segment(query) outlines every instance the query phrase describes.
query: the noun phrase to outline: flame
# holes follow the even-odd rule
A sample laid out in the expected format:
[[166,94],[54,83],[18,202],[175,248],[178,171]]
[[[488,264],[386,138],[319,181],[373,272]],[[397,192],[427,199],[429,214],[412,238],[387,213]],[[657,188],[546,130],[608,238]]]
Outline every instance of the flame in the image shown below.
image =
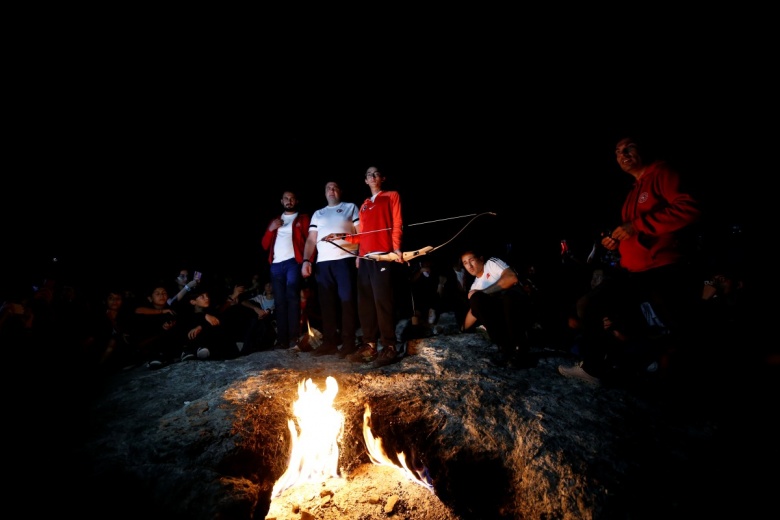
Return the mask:
[[423,486],[433,491],[433,487],[426,467],[413,473],[407,466],[405,454],[402,451],[396,454],[401,466],[396,465],[387,455],[384,449],[381,437],[374,437],[370,428],[370,421],[371,413],[369,405],[366,403],[365,408],[363,426],[363,432],[364,438],[370,459],[374,464],[379,465],[391,466],[397,469],[402,469],[405,476],[414,482]]
[[297,419],[300,430],[299,435],[294,419],[289,419],[288,424],[292,440],[292,447],[289,465],[286,471],[275,484],[272,496],[277,498],[285,489],[307,482],[312,482],[331,477],[338,477],[338,441],[343,431],[344,415],[333,408],[333,402],[338,391],[338,384],[332,376],[326,378],[326,390],[322,393],[310,378],[298,384],[299,399],[293,404],[293,414]]
[[[310,378],[300,382],[298,386],[298,399],[293,405],[293,414],[296,420],[288,419],[288,427],[291,435],[292,445],[289,463],[286,471],[275,483],[272,494],[273,498],[279,497],[285,490],[307,483],[317,483],[332,477],[340,478],[338,467],[339,450],[338,444],[344,429],[344,416],[332,406],[338,390],[338,384],[332,376],[326,378],[326,390],[322,393]],[[370,460],[373,464],[388,466],[401,470],[405,477],[433,491],[432,482],[425,467],[415,472],[409,469],[404,452],[396,453],[400,467],[388,457],[383,447],[381,438],[373,436],[369,425],[371,414],[370,407],[366,403],[364,412],[363,433]]]

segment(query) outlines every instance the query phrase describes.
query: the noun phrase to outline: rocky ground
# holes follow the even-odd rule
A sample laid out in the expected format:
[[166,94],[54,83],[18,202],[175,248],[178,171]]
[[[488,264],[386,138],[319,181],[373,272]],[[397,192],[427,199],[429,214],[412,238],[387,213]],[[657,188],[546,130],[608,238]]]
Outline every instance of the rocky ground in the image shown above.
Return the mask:
[[[10,454],[22,462],[13,471],[15,507],[30,515],[56,516],[73,514],[117,518],[216,519],[308,518],[327,519],[592,519],[687,518],[714,515],[736,505],[741,515],[760,511],[776,482],[773,477],[758,478],[759,471],[770,475],[778,458],[772,409],[766,406],[777,385],[765,375],[724,380],[721,372],[677,379],[643,378],[624,386],[595,386],[561,377],[556,371],[557,364],[573,362],[565,352],[537,348],[538,367],[524,370],[494,368],[487,362],[494,349],[481,334],[458,334],[443,315],[437,334],[423,332],[409,342],[409,355],[398,363],[376,370],[335,358],[281,350],[262,352],[228,361],[187,361],[153,371],[142,367],[95,381],[78,372],[45,371],[41,379],[20,389],[19,413],[11,406],[10,445],[23,448]],[[345,417],[339,456],[339,476],[291,489],[272,499],[272,488],[287,467],[291,444],[288,424],[300,381],[310,378],[322,389],[330,375],[339,382],[334,405]],[[407,477],[399,466],[375,466],[368,457],[362,425],[367,404],[371,409],[371,432],[383,439],[387,453],[404,453],[414,467],[428,469],[433,491]]]

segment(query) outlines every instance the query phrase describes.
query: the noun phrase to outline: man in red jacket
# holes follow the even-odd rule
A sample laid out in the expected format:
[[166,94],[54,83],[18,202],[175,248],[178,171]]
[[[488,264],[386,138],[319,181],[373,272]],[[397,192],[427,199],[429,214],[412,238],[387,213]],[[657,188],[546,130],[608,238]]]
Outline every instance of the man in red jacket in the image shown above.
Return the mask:
[[262,247],[269,251],[270,275],[275,301],[275,311],[277,322],[277,342],[279,348],[295,348],[301,335],[300,324],[301,311],[300,296],[302,282],[301,265],[305,259],[312,262],[313,258],[304,259],[303,253],[311,218],[308,214],[299,213],[297,209],[298,199],[293,191],[285,191],[282,196],[281,203],[284,209],[282,214],[270,222],[261,240]]
[[[609,251],[618,250],[625,283],[628,309],[644,313],[646,319],[637,321],[648,327],[632,331],[633,350],[638,346],[648,354],[648,334],[658,331],[657,325],[661,324],[669,335],[662,349],[669,350],[682,346],[680,340],[693,319],[689,311],[695,307],[700,291],[700,281],[695,276],[685,245],[688,230],[700,219],[701,211],[697,200],[682,187],[680,174],[663,160],[652,160],[648,150],[641,148],[638,139],[627,137],[618,141],[615,151],[618,166],[636,180],[626,197],[621,212],[621,223],[603,238],[601,244]],[[617,360],[605,360],[605,354],[594,343],[593,348],[583,356],[583,363],[573,367],[558,367],[561,374],[595,383],[608,374]],[[646,357],[634,360],[652,367],[652,360]]]

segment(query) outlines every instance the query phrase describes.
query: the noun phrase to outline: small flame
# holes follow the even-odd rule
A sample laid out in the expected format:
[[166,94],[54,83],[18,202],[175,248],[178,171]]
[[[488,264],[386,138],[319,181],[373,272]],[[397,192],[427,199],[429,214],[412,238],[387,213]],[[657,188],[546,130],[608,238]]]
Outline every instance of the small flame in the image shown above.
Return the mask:
[[402,469],[405,476],[416,483],[421,485],[433,491],[433,486],[427,468],[423,467],[421,470],[414,472],[409,469],[406,463],[406,458],[404,453],[400,452],[396,454],[398,459],[401,464],[401,467],[392,462],[385,452],[381,438],[373,436],[369,425],[371,414],[370,408],[367,403],[365,407],[363,427],[363,432],[369,456],[373,464],[390,466],[398,469]]
[[322,393],[310,378],[298,384],[299,399],[293,404],[293,414],[297,419],[301,434],[297,432],[295,421],[291,419],[287,422],[292,441],[292,448],[288,469],[275,484],[272,496],[277,498],[284,490],[306,482],[314,482],[330,477],[338,477],[338,441],[343,431],[344,423],[344,415],[333,408],[333,402],[338,391],[338,385],[334,377],[330,376],[326,378],[326,390]]

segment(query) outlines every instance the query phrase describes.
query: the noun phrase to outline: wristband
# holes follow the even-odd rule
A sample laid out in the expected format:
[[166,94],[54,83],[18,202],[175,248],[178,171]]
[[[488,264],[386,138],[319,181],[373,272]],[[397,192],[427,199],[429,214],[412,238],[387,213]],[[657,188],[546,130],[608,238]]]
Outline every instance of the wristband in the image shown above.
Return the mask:
[[185,284],[184,289],[186,289],[187,292],[190,292],[191,290],[191,289],[187,284],[186,286]]
[[307,259],[304,259],[302,263],[302,264],[305,263],[311,263],[311,261]]

